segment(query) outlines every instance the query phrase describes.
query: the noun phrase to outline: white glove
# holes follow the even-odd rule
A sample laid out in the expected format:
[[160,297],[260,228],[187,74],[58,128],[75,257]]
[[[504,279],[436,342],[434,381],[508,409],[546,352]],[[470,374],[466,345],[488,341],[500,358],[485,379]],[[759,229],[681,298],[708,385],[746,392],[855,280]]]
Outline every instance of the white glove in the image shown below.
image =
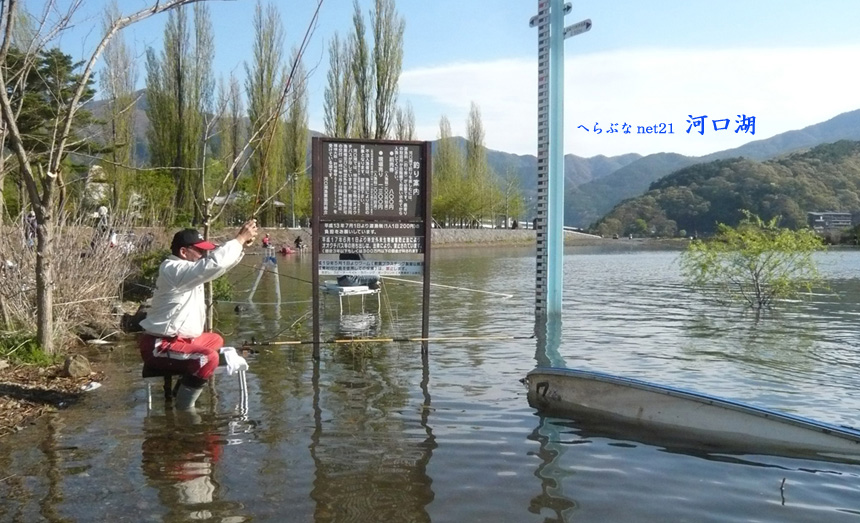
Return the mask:
[[224,356],[225,361],[228,373],[230,375],[237,371],[244,371],[248,370],[248,363],[243,357],[238,355],[234,347],[223,347],[219,350]]

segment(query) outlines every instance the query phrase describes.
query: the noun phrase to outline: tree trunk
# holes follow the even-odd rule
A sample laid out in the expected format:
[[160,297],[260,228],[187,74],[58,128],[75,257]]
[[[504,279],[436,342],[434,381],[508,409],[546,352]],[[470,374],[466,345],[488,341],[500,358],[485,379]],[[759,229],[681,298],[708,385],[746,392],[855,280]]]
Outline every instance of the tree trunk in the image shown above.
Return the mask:
[[37,227],[36,289],[37,299],[37,340],[46,354],[54,354],[55,350],[53,342],[53,290],[52,286],[53,276],[53,226],[51,213],[53,209],[43,208],[41,213],[43,220]]

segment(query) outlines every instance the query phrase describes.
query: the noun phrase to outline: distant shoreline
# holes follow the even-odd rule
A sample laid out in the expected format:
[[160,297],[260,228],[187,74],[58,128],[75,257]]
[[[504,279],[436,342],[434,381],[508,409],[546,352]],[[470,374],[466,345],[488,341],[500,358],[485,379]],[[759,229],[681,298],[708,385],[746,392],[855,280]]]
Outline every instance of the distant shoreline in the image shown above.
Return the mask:
[[[535,245],[535,231],[528,229],[478,229],[438,228],[432,230],[431,243],[434,248],[458,248],[504,246],[529,247]],[[629,238],[614,239],[573,232],[566,232],[564,242],[566,246],[598,246],[638,248],[683,249],[689,241],[682,238],[663,239],[641,238],[627,239]],[[310,235],[309,229],[262,229],[258,236],[257,245],[261,245],[261,240],[264,234],[269,234],[272,245],[278,249],[285,245],[291,248],[297,235],[301,235],[305,244],[309,245]],[[226,241],[231,237],[224,229],[216,233],[216,241]]]

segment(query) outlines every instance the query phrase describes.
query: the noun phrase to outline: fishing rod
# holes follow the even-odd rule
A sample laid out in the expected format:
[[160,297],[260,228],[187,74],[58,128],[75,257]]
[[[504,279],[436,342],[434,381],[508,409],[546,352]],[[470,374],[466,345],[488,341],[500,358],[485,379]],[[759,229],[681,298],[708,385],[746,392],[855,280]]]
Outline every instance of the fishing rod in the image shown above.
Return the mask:
[[[498,335],[492,336],[462,336],[440,337],[407,337],[375,338],[354,338],[319,340],[320,344],[375,343],[392,343],[436,341],[467,341],[490,340],[524,340],[535,339],[535,334],[528,336],[514,336],[508,335],[502,336]],[[269,341],[259,342],[252,338],[251,341],[246,341],[242,346],[270,346],[293,345],[304,345],[317,343],[312,340],[295,340]]]

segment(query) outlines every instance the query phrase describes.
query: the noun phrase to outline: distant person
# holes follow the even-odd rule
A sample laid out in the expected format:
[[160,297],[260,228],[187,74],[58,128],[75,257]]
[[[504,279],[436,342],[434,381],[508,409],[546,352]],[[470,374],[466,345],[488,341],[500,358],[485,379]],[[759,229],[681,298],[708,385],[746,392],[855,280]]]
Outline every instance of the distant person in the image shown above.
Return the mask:
[[111,229],[107,206],[99,206],[97,213],[97,220],[94,226],[94,231],[90,246],[91,250],[95,250],[97,246],[105,246],[109,241]]
[[32,250],[35,246],[37,231],[37,222],[35,212],[31,209],[27,214],[24,220],[24,238],[26,247]]
[[263,248],[267,248],[271,247],[271,242],[270,238],[268,234],[265,234],[262,240],[262,246]]
[[294,241],[294,245],[295,249],[301,251],[304,247],[304,245],[303,240],[301,236],[297,236]]
[[[337,278],[337,285],[343,287],[360,286],[366,286],[374,290],[379,288],[379,276],[373,276],[343,275]],[[363,255],[356,253],[342,253],[338,256],[340,260],[362,260],[364,259]]]
[[253,218],[243,225],[235,238],[218,247],[207,241],[196,229],[184,229],[174,235],[171,245],[171,255],[160,265],[150,309],[140,324],[144,332],[138,337],[138,346],[145,365],[151,369],[174,372],[183,375],[176,397],[175,406],[178,410],[192,410],[204,386],[219,364],[219,351],[223,346],[224,340],[218,333],[204,331],[206,312],[204,284],[216,279],[238,264],[244,255],[244,245],[254,242],[257,232],[256,222]]
[[511,229],[517,229],[518,227],[518,222],[515,218],[512,222]]

